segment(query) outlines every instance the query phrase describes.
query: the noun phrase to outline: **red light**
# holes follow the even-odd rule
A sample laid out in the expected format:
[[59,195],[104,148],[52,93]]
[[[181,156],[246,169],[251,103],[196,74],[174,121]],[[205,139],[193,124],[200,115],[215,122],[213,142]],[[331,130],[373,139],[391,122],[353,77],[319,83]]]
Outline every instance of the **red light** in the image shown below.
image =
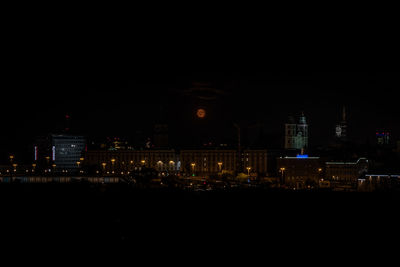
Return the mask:
[[71,118],[70,117],[68,114],[64,117],[67,119]]
[[207,182],[202,183],[205,185],[206,183]]

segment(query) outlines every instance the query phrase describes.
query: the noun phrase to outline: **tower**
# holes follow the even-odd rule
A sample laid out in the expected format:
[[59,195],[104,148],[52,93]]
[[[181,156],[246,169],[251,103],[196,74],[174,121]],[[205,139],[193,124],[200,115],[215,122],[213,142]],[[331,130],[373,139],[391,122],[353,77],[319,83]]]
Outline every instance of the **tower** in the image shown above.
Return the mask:
[[302,113],[297,123],[293,117],[289,117],[288,123],[285,124],[285,149],[306,149],[308,146],[308,125],[304,113]]
[[296,146],[297,126],[293,117],[291,115],[288,120],[288,123],[285,124],[285,149],[294,149]]
[[299,123],[297,125],[297,132],[296,145],[296,149],[304,149],[308,148],[308,125],[303,111],[299,119]]
[[336,125],[335,131],[335,135],[338,139],[345,140],[347,139],[347,125],[346,114],[346,110],[345,106],[343,106],[342,113],[342,118],[340,122]]

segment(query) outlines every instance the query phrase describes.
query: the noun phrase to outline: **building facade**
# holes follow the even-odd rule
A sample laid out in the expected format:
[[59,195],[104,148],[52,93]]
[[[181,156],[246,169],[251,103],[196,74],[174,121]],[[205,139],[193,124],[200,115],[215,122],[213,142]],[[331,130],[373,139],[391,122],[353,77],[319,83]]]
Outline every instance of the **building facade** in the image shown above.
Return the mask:
[[77,171],[80,167],[80,160],[82,157],[85,150],[86,145],[86,141],[83,136],[65,135],[51,135],[52,143],[52,155],[51,157],[52,161],[55,165],[55,170],[58,171],[67,170],[72,172]]
[[389,131],[379,130],[380,131],[376,131],[376,144],[379,146],[383,146],[390,145],[390,133]]
[[277,159],[277,165],[278,171],[280,175],[281,180],[281,184],[294,189],[307,189],[313,188],[318,186],[319,182],[323,177],[323,165],[319,157],[309,157],[305,155],[300,155],[296,157],[282,157]]
[[120,150],[116,151],[104,150],[93,150],[85,153],[85,167],[93,169],[97,171],[106,172],[128,172],[137,170],[142,167],[151,168],[161,172],[165,172],[171,174],[181,171],[181,164],[178,153],[177,155],[174,150]]
[[86,139],[82,136],[61,134],[61,135],[53,134],[45,137],[37,138],[34,144],[33,151],[33,161],[39,172],[60,172],[64,171],[71,172],[75,172],[79,170],[80,159],[81,159],[86,148]]
[[361,158],[355,162],[326,162],[325,165],[326,169],[326,173],[325,178],[330,181],[333,188],[340,188],[340,187],[352,189],[356,189],[357,187],[358,179],[362,177],[366,173],[368,172],[368,160],[365,158]]
[[249,173],[257,173],[258,175],[267,176],[268,172],[267,155],[267,150],[245,150],[243,151],[244,157],[244,169]]
[[289,122],[285,124],[285,149],[306,149],[308,146],[308,125],[303,112],[301,116],[300,116],[298,121],[296,122],[293,117],[289,117]]
[[182,171],[186,174],[198,176],[204,176],[217,175],[224,172],[232,173],[232,174],[236,172],[237,163],[237,154],[236,150],[182,150],[180,154],[182,161]]

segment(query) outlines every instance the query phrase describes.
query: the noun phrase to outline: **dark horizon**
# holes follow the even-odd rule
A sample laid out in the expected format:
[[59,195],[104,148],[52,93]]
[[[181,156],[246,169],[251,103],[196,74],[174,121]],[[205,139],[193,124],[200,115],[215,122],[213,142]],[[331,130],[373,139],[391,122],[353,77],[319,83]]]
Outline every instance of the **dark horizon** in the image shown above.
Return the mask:
[[[391,131],[393,138],[399,140],[400,130],[397,118],[399,113],[394,91],[400,86],[400,72],[203,72],[165,71],[138,71],[127,74],[103,71],[101,72],[78,73],[58,72],[28,73],[12,74],[3,81],[3,102],[1,116],[4,126],[1,148],[2,154],[27,151],[36,136],[59,132],[64,126],[64,119],[66,114],[72,117],[71,131],[89,137],[123,136],[130,137],[140,131],[150,136],[153,124],[161,121],[169,124],[171,141],[178,146],[193,142],[189,137],[201,129],[203,135],[208,135],[216,140],[227,137],[229,141],[235,138],[235,129],[232,123],[239,123],[245,127],[253,127],[258,124],[264,125],[264,134],[277,138],[283,135],[283,129],[289,115],[299,115],[303,110],[310,126],[310,145],[326,145],[333,134],[335,125],[340,119],[341,108],[344,104],[347,109],[350,136],[364,143],[379,129]],[[201,107],[207,110],[207,118],[201,121],[195,117],[195,111]],[[194,82],[209,84],[210,90],[192,89]],[[274,142],[276,146],[283,146]]]

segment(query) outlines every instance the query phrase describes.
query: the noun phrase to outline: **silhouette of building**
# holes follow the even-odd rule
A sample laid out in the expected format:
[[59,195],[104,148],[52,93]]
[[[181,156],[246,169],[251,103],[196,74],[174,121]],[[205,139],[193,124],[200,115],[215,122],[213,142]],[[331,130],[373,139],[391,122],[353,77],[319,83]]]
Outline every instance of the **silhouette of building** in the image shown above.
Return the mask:
[[297,123],[293,117],[289,117],[288,123],[285,124],[285,149],[299,149],[299,150],[308,148],[308,125],[306,121],[306,116],[305,118],[304,113],[302,113]]

